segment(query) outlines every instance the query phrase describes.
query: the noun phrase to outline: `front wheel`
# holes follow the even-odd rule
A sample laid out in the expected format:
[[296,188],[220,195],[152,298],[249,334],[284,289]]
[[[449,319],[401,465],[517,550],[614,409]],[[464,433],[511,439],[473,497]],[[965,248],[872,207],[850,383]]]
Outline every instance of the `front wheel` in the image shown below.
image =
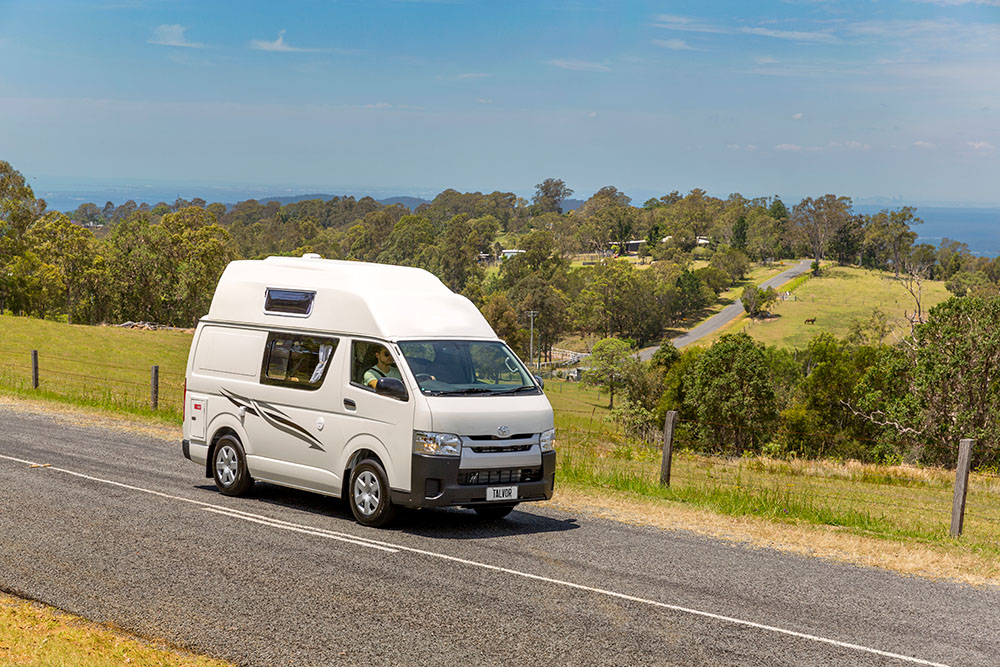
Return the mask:
[[389,497],[390,491],[387,476],[383,468],[376,460],[366,459],[353,468],[350,478],[350,500],[352,512],[357,521],[365,526],[380,527],[386,525],[394,518],[396,510]]
[[245,453],[239,440],[235,436],[227,435],[219,439],[213,452],[213,475],[215,483],[219,491],[226,495],[237,496],[246,494],[253,485],[254,481],[247,468]]
[[477,505],[472,508],[482,519],[495,520],[503,518],[510,514],[516,506],[516,504],[496,505]]

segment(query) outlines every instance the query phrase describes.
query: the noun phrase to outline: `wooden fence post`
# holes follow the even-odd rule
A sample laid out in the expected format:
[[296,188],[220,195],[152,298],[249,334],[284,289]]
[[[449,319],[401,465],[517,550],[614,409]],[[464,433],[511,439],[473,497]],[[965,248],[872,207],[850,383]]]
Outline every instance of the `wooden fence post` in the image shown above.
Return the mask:
[[678,414],[677,411],[668,411],[665,416],[661,469],[660,476],[660,485],[669,487],[672,461],[672,446],[674,429]]
[[153,365],[151,371],[151,410],[158,410],[158,385],[159,365]]
[[38,351],[33,349],[31,353],[32,365],[32,385],[33,389],[39,389],[39,378],[38,355]]
[[958,460],[956,470],[956,481],[954,491],[953,506],[951,520],[950,533],[951,537],[958,537],[962,533],[969,475],[971,460],[971,449],[975,441],[971,439],[961,439]]

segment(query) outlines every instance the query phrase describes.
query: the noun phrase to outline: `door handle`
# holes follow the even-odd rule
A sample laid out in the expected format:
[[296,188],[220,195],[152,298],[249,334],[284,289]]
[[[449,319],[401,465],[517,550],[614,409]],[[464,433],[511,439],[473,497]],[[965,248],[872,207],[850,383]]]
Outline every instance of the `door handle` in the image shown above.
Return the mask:
[[352,399],[346,398],[342,400],[345,407],[352,410],[356,409],[356,402]]

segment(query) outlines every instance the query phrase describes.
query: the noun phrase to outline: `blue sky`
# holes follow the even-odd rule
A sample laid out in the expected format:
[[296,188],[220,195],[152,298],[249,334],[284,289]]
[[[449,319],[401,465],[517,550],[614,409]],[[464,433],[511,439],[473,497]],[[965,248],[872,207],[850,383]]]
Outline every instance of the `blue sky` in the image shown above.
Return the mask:
[[1000,0],[713,2],[422,2],[418,1],[254,2],[103,0],[64,2],[0,0],[0,155],[29,177],[36,190],[163,182],[191,188],[226,185],[300,192],[373,191],[429,195],[444,189],[531,192],[544,177],[560,177],[581,196],[612,183],[641,201],[650,195],[701,187],[718,196],[780,194],[788,199],[831,192],[859,198],[887,196],[911,201],[1000,202]]

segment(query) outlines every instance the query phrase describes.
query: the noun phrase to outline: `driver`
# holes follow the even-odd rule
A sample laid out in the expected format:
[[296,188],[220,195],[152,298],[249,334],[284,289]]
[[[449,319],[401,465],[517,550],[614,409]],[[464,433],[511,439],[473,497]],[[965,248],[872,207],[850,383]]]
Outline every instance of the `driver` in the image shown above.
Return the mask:
[[364,380],[365,384],[374,389],[376,386],[378,379],[388,377],[403,380],[393,358],[388,349],[380,345],[376,352],[376,364],[371,367],[364,375]]

